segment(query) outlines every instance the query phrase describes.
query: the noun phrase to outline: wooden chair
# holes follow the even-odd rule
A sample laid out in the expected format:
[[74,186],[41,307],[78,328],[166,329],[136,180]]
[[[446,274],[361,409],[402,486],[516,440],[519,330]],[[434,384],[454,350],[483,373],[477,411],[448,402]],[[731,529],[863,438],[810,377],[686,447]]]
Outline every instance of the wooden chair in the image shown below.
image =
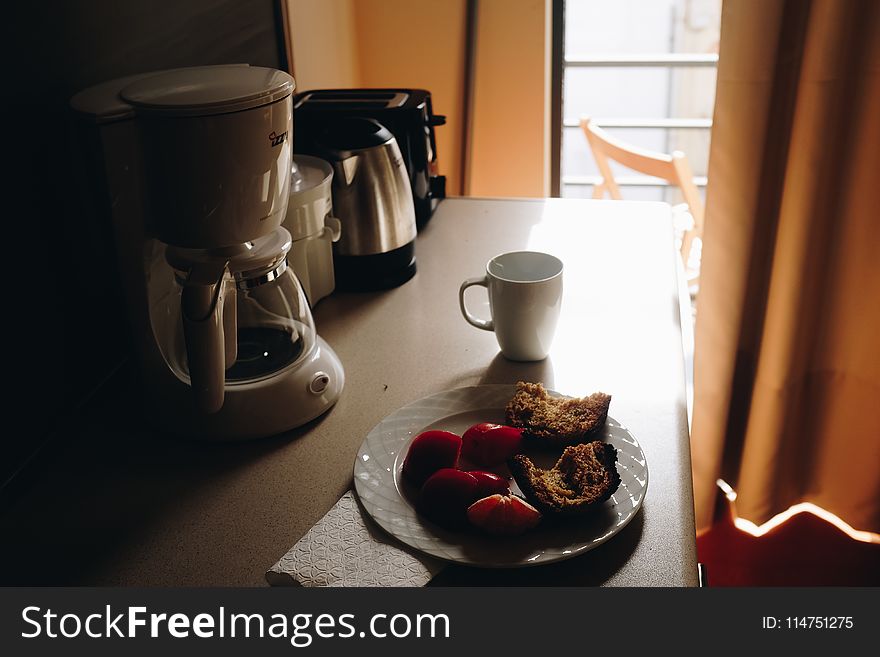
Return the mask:
[[[601,199],[607,191],[612,199],[622,200],[619,186],[615,180],[610,167],[609,160],[613,160],[629,168],[644,174],[664,179],[680,188],[693,221],[691,227],[684,232],[680,249],[683,262],[687,269],[694,239],[698,237],[702,239],[704,215],[703,203],[693,179],[692,171],[686,156],[680,151],[675,151],[670,155],[637,148],[612,137],[594,123],[587,116],[580,120],[580,125],[586,137],[602,177],[602,182],[594,187],[593,198]],[[688,275],[688,285],[698,284],[698,272]]]

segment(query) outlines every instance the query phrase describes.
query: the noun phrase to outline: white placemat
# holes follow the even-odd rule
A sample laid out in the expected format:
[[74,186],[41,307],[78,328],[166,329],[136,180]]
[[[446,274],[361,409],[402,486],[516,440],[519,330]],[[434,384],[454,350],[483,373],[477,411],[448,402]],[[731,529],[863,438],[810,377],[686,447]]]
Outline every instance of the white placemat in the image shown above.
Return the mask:
[[444,562],[411,550],[376,526],[372,520],[365,519],[352,491],[347,491],[328,513],[315,525],[274,565],[266,573],[266,581],[273,586],[390,587],[424,586],[445,566]]

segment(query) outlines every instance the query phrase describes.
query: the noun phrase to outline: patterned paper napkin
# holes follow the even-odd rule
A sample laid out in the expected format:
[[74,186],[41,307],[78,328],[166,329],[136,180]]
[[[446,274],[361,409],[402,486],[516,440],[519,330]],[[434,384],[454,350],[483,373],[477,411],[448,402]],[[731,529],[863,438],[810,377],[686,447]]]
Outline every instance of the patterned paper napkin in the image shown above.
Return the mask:
[[424,586],[444,567],[444,562],[412,551],[385,533],[369,519],[365,519],[352,491],[348,490],[324,517],[305,534],[266,574],[267,583],[274,586],[387,587]]

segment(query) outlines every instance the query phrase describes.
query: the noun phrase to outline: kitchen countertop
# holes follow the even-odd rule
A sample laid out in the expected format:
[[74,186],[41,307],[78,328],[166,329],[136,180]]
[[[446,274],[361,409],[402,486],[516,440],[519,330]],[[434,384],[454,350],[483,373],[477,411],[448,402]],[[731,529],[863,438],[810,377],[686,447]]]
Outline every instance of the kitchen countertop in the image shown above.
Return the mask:
[[[238,444],[209,444],[175,440],[150,428],[127,368],[117,374],[90,405],[54,441],[50,452],[1,515],[3,583],[144,586],[265,585],[264,572],[328,511],[351,484],[352,462],[366,433],[386,415],[421,397],[460,386],[533,380],[572,396],[600,390],[613,394],[610,414],[631,430],[645,450],[651,479],[641,512],[616,537],[584,555],[544,567],[493,571],[449,565],[432,583],[436,585],[526,585],[692,586],[697,584],[693,502],[675,255],[669,206],[661,203],[574,200],[446,199],[420,234],[417,243],[418,275],[399,288],[377,293],[335,294],[319,302],[314,313],[318,332],[337,352],[346,370],[346,387],[334,410],[306,426],[273,438]],[[563,314],[550,357],[541,363],[513,363],[501,357],[493,334],[470,327],[459,314],[457,292],[461,280],[482,274],[487,260],[500,252],[525,249],[547,250],[565,262]],[[483,289],[468,291],[471,312],[488,314]]]

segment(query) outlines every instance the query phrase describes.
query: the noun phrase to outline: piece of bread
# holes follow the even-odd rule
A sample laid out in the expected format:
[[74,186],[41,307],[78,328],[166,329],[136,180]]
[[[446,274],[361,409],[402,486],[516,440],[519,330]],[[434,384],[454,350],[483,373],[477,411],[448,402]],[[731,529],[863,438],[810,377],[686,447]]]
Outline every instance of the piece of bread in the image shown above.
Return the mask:
[[610,395],[598,391],[585,398],[561,398],[551,397],[541,383],[529,383],[520,381],[516,385],[516,391],[506,408],[506,420],[509,425],[523,429],[523,435],[534,443],[542,443],[548,446],[557,447],[582,443],[595,439],[606,422],[611,399]]
[[540,470],[526,455],[516,455],[508,461],[510,471],[528,501],[541,512],[552,515],[563,516],[580,515],[592,511],[612,496],[619,486],[621,481],[616,467],[617,449],[608,443],[597,441],[566,447],[556,464],[549,470]]

